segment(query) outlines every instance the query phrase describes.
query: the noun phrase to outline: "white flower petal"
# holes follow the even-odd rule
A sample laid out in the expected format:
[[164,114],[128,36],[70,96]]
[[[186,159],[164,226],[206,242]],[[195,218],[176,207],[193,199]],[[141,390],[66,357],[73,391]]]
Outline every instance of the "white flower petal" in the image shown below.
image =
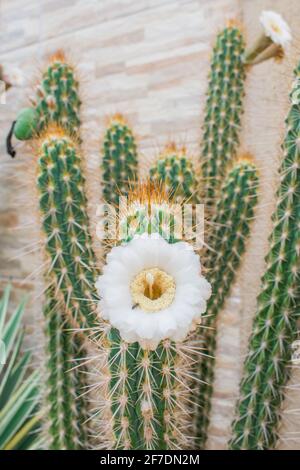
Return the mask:
[[[103,270],[103,275],[99,277],[96,283],[97,292],[101,298],[100,309],[102,317],[110,322],[112,326],[118,329],[123,340],[130,342],[138,341],[142,348],[156,348],[160,341],[167,338],[176,341],[182,341],[199,320],[201,315],[206,310],[206,300],[211,296],[211,286],[201,274],[200,257],[192,251],[186,242],[181,242],[170,244],[157,234],[149,236],[145,235],[136,237],[126,245],[113,248],[107,257],[107,264]],[[130,288],[133,277],[143,270],[157,268],[173,277],[176,287],[174,300],[164,309],[153,312],[145,311],[138,305],[133,305]]]
[[281,15],[273,11],[263,11],[260,17],[260,21],[264,29],[265,34],[268,38],[269,36],[273,42],[285,48],[292,39],[290,28]]

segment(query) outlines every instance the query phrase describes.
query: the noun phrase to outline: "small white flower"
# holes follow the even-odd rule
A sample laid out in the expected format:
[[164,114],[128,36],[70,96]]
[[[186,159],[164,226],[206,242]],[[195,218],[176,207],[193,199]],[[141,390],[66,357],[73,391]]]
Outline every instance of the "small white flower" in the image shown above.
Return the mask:
[[7,66],[5,68],[3,76],[5,81],[14,87],[22,87],[24,84],[24,75],[21,69],[17,67]]
[[206,300],[211,296],[211,286],[201,274],[200,257],[191,249],[189,244],[185,242],[170,244],[157,234],[149,236],[136,237],[127,244],[113,248],[107,257],[107,263],[104,267],[103,274],[98,278],[96,285],[100,298],[99,307],[100,315],[119,331],[122,339],[130,343],[138,341],[143,348],[155,349],[160,341],[167,338],[176,341],[183,341],[189,332],[200,322],[201,316],[206,310]]
[[274,43],[284,48],[285,48],[292,39],[291,34],[290,27],[278,13],[271,11],[263,11],[260,17],[260,21],[264,29],[265,35],[271,39]]

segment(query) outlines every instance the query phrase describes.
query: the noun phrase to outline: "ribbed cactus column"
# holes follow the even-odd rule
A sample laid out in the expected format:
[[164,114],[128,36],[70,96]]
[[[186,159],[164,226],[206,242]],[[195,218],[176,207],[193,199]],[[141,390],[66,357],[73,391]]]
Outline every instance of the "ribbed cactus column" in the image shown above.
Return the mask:
[[159,156],[158,161],[150,168],[150,179],[153,181],[162,181],[166,190],[168,190],[172,197],[176,202],[197,202],[199,198],[199,188],[193,164],[184,147],[180,148],[173,143],[169,143]]
[[266,260],[266,270],[262,278],[262,289],[258,299],[258,307],[249,344],[249,350],[244,366],[244,374],[240,387],[240,397],[237,408],[237,416],[233,424],[233,435],[230,445],[230,449],[271,449],[276,446],[282,404],[284,397],[284,389],[290,376],[291,368],[292,343],[297,337],[297,321],[299,317],[300,237],[300,167],[299,163],[300,147],[300,64],[295,71],[295,80],[290,97],[291,108],[286,120],[286,133],[283,145],[283,159],[280,170],[281,181],[277,193],[277,207],[273,217],[273,230],[270,237],[270,248]]
[[79,96],[79,84],[75,76],[74,68],[68,63],[64,54],[62,51],[58,51],[50,57],[47,68],[42,75],[41,80],[36,89],[36,96],[31,100],[33,107],[25,108],[20,111],[13,127],[13,132],[16,138],[20,140],[28,140],[40,133],[47,128],[48,124],[56,123],[68,130],[73,135],[78,135],[80,123],[80,117],[79,115],[81,102]]
[[103,178],[103,196],[106,202],[111,203],[118,204],[120,194],[125,196],[132,185],[137,179],[137,152],[135,140],[132,132],[122,115],[116,114],[110,119],[108,128],[104,136],[102,152],[103,158],[102,164]]
[[40,209],[43,216],[43,228],[47,237],[45,248],[50,258],[51,266],[49,272],[55,282],[56,287],[55,296],[63,295],[66,311],[70,312],[70,320],[74,327],[89,328],[95,327],[95,320],[92,311],[92,304],[96,272],[95,267],[95,260],[88,228],[88,219],[84,189],[85,182],[81,169],[80,151],[77,145],[65,131],[57,126],[48,127],[44,135],[40,138],[37,151],[39,169],[38,180],[38,188],[40,195]]
[[[190,420],[189,400],[191,376],[191,353],[186,338],[191,327],[193,315],[197,315],[197,320],[206,307],[206,300],[210,294],[210,287],[203,277],[199,276],[199,259],[186,242],[177,243],[170,234],[167,239],[161,238],[173,230],[167,224],[174,225],[175,220],[171,213],[171,207],[166,194],[162,187],[155,187],[149,185],[136,188],[133,194],[129,194],[129,205],[126,212],[120,214],[120,224],[122,231],[121,245],[113,248],[107,257],[107,263],[97,283],[98,291],[101,297],[100,310],[104,318],[110,321],[111,327],[108,334],[108,362],[110,370],[106,404],[110,407],[112,430],[112,447],[120,449],[184,449],[191,445],[190,429],[187,424]],[[127,292],[127,281],[131,292],[129,299]],[[196,304],[192,315],[190,305]],[[194,291],[189,282],[195,282]],[[168,264],[168,273],[163,269]]]
[[[119,449],[132,449],[161,450],[175,448],[182,448],[186,445],[190,445],[188,437],[189,429],[184,430],[183,421],[188,420],[187,416],[189,411],[187,404],[187,388],[180,387],[180,367],[183,367],[178,355],[175,344],[168,340],[163,341],[154,351],[141,348],[138,343],[129,344],[121,339],[117,329],[112,328],[108,336],[110,343],[110,353],[109,358],[111,378],[109,395],[111,403],[111,411],[113,418],[113,430],[114,434],[113,447]],[[176,375],[176,365],[179,372]],[[181,404],[176,401],[181,399]]]
[[249,227],[254,214],[254,210],[257,200],[257,192],[258,178],[256,168],[250,161],[244,160],[238,162],[228,174],[221,189],[222,197],[217,201],[215,214],[211,222],[211,230],[206,242],[211,251],[206,251],[204,264],[207,269],[207,275],[212,287],[212,296],[208,302],[208,307],[203,323],[205,329],[198,333],[203,343],[205,357],[201,357],[198,375],[201,382],[197,385],[198,391],[197,409],[196,416],[197,448],[203,448],[206,443],[213,386],[216,345],[216,322],[217,314],[221,309],[233,283],[236,272],[240,264],[242,255],[245,250],[246,240],[249,234]]
[[[115,437],[109,444],[118,449],[140,448],[140,441],[137,435],[137,424],[132,425],[135,419],[136,413],[134,406],[136,400],[135,381],[131,378],[137,352],[137,344],[130,345],[122,340],[117,329],[112,328],[108,335],[110,350],[108,356],[111,376],[110,383],[110,390],[114,390],[113,398],[108,400],[111,405],[111,410],[114,417],[113,430]],[[104,201],[109,204],[118,205],[120,195],[127,196],[129,188],[137,181],[137,151],[134,136],[125,119],[122,115],[116,114],[109,120],[109,124],[104,136],[102,148],[102,188]]]
[[68,63],[63,53],[59,52],[51,57],[37,89],[35,108],[22,111],[18,117],[15,132],[16,136],[23,139],[29,138],[36,132],[41,134],[36,147],[38,174],[37,181],[40,211],[42,215],[42,230],[45,236],[45,251],[50,263],[45,276],[45,282],[48,287],[45,293],[46,304],[44,309],[47,358],[46,369],[48,375],[46,393],[49,410],[45,426],[48,430],[49,446],[54,449],[78,449],[87,447],[87,425],[85,424],[89,407],[85,369],[83,364],[86,354],[82,337],[74,333],[74,329],[94,327],[92,308],[95,262],[88,230],[88,221],[79,149],[77,144],[66,134],[65,130],[78,137],[80,102],[74,68]]
[[227,164],[234,159],[239,145],[239,132],[241,123],[242,105],[244,90],[245,73],[242,58],[244,50],[244,40],[238,27],[233,24],[227,27],[218,35],[212,58],[203,129],[203,140],[201,154],[202,175],[204,182],[204,198],[208,207],[214,204],[227,169]]
[[60,303],[56,301],[54,289],[50,288],[46,294],[46,303],[44,307],[45,323],[45,335],[48,340],[46,345],[47,361],[47,375],[45,387],[48,401],[48,407],[46,408],[47,420],[46,430],[48,434],[47,438],[51,449],[66,450],[85,448],[87,444],[86,428],[83,424],[88,416],[86,405],[84,398],[78,395],[84,392],[85,377],[80,375],[85,373],[82,369],[78,370],[78,359],[80,355],[82,344],[78,344],[77,339],[69,329],[68,317],[65,313]]
[[[130,344],[123,340],[116,328],[112,328],[109,333],[110,349],[109,359],[111,376],[109,396],[112,404],[113,426],[113,431],[115,435],[114,447],[121,449],[166,449],[167,445],[171,445],[172,435],[170,427],[164,420],[164,412],[168,413],[169,408],[174,408],[170,402],[172,394],[174,399],[174,383],[166,383],[162,371],[163,363],[170,372],[174,370],[174,353],[170,352],[170,341],[165,341],[156,350],[144,349],[137,342]],[[162,203],[163,195],[145,193],[132,198],[128,210],[128,217],[125,213],[120,215],[120,222],[123,232],[123,242],[129,243],[136,234],[147,233],[157,229],[159,224],[158,208],[149,220],[148,211],[148,204],[150,200],[153,204],[157,202]],[[163,391],[166,385],[168,389],[168,400],[165,399]],[[136,204],[140,207],[133,212],[131,208]],[[165,201],[169,200],[165,195]]]
[[42,217],[42,225],[45,236],[45,248],[50,264],[45,281],[52,286],[46,292],[47,303],[44,311],[46,322],[46,335],[48,339],[48,368],[50,389],[48,397],[50,408],[50,431],[53,448],[67,447],[75,448],[86,447],[85,422],[87,416],[88,402],[79,397],[85,392],[86,378],[80,362],[86,355],[82,341],[72,330],[79,328],[88,330],[95,326],[93,297],[95,278],[95,261],[89,233],[84,190],[84,179],[82,175],[79,149],[75,142],[59,127],[53,125],[48,128],[38,142],[37,153],[39,172],[37,182],[39,194],[39,204]]
[[62,51],[59,51],[50,58],[48,66],[42,77],[40,84],[37,88],[36,109],[39,118],[38,127],[39,132],[46,128],[48,124],[55,122],[63,126],[73,134],[77,134],[80,124],[80,119],[79,115],[81,102],[79,96],[79,83],[75,77],[74,68],[68,63],[64,54]]

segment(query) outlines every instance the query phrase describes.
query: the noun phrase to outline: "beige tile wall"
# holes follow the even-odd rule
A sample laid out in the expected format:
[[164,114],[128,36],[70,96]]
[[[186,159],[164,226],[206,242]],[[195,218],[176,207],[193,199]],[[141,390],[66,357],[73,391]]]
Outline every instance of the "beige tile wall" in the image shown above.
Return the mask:
[[[0,0],[0,64],[20,66],[24,73],[25,82],[23,87],[10,90],[7,95],[7,105],[0,105],[0,280],[1,287],[11,278],[16,288],[15,301],[25,291],[32,291],[32,300],[27,321],[29,331],[39,322],[41,299],[35,295],[40,288],[31,272],[38,274],[43,259],[39,255],[38,235],[34,199],[34,161],[29,151],[19,145],[18,157],[14,161],[5,154],[4,140],[11,121],[20,107],[27,104],[33,82],[47,55],[56,49],[63,47],[78,66],[85,105],[83,115],[87,145],[87,164],[90,193],[90,213],[94,215],[95,207],[101,196],[97,176],[99,164],[99,147],[107,115],[117,111],[125,114],[134,127],[140,146],[142,174],[164,143],[170,139],[186,144],[196,160],[201,133],[201,123],[211,47],[216,33],[230,17],[238,17],[243,23],[247,40],[251,42],[259,31],[258,18],[261,9],[272,8],[282,13],[291,24],[295,40],[286,60],[281,64],[268,63],[255,67],[248,74],[242,142],[242,150],[251,151],[260,169],[261,180],[260,201],[247,254],[239,274],[239,279],[219,320],[217,367],[209,448],[224,448],[228,439],[245,347],[251,326],[259,280],[264,265],[263,257],[266,250],[280,151],[279,147],[283,132],[282,122],[287,108],[287,93],[291,80],[291,72],[299,52],[300,5],[298,0],[148,0]],[[280,445],[295,448],[300,427],[294,413],[292,419],[284,421],[284,439]],[[296,404],[288,401],[288,409],[295,408]]]

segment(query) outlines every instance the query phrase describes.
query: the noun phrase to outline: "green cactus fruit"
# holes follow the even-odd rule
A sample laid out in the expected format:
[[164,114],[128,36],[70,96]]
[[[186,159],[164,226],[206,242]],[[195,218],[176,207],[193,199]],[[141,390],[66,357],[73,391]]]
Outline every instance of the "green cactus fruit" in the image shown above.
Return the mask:
[[33,108],[24,108],[18,114],[14,128],[14,134],[17,139],[21,141],[31,139],[36,132],[38,127],[39,117],[37,111]]
[[192,161],[190,160],[184,147],[179,148],[173,143],[169,143],[160,155],[155,165],[152,166],[150,170],[150,179],[153,181],[159,181],[163,182],[164,186],[169,192],[173,199],[177,202],[192,202],[197,203],[199,198],[198,193],[199,189]]
[[115,114],[110,120],[109,125],[104,137],[102,151],[103,158],[102,162],[103,182],[103,196],[106,202],[111,203],[118,204],[120,194],[126,196],[130,187],[137,181],[137,150],[134,135],[121,114]]
[[273,228],[270,238],[270,248],[266,258],[266,269],[262,277],[262,285],[250,340],[248,353],[244,365],[244,372],[240,387],[240,395],[237,406],[237,414],[233,424],[233,435],[229,445],[230,449],[250,449],[261,450],[275,448],[278,439],[280,416],[287,382],[291,374],[293,343],[297,338],[297,322],[299,318],[300,299],[299,294],[300,259],[300,177],[299,154],[300,103],[300,63],[295,71],[295,81],[290,96],[291,107],[286,120],[286,132],[283,144],[283,159],[280,169],[281,178],[277,194],[277,206],[272,218]]
[[241,115],[243,111],[243,104],[245,73],[242,57],[244,52],[244,40],[238,27],[233,22],[219,34],[213,51],[203,128],[203,142],[201,148],[201,159],[202,175],[204,182],[204,197],[207,209],[215,204],[223,180],[226,174],[228,163],[234,160],[239,144],[239,132],[241,124]]
[[221,189],[222,197],[217,201],[215,214],[212,219],[211,228],[207,241],[208,249],[204,256],[204,264],[207,270],[207,275],[212,287],[212,296],[208,302],[207,311],[202,324],[206,328],[198,334],[202,340],[205,356],[200,359],[198,376],[201,383],[197,385],[198,391],[197,409],[195,422],[197,433],[197,448],[203,448],[206,443],[213,386],[216,345],[216,321],[218,313],[221,309],[234,281],[236,272],[240,264],[242,255],[245,250],[246,240],[250,232],[250,224],[254,214],[254,210],[257,200],[257,193],[258,179],[256,167],[251,161],[245,159],[236,163],[225,179]]

